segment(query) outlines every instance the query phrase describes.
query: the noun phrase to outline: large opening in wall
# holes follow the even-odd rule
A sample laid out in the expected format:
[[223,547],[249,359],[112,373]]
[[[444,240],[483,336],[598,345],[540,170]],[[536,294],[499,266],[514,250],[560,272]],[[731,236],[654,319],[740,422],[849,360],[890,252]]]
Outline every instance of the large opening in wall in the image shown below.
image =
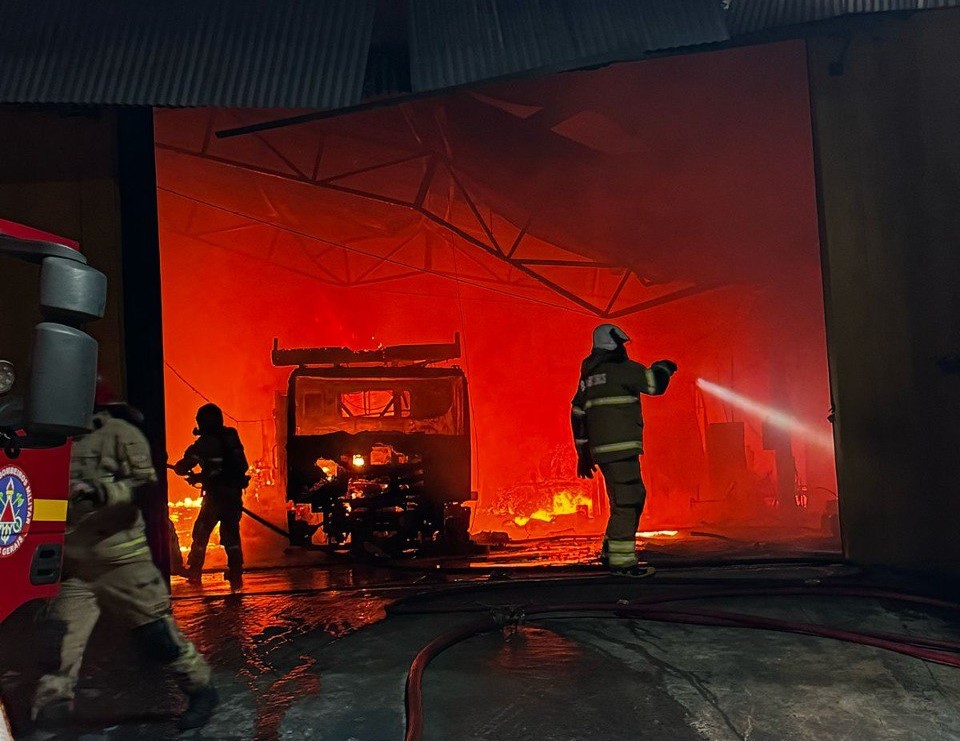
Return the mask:
[[[437,365],[461,368],[467,383],[472,533],[503,531],[513,539],[602,531],[607,508],[601,482],[577,480],[569,416],[581,359],[589,352],[591,331],[601,322],[615,322],[631,335],[630,356],[643,363],[670,357],[681,367],[665,397],[644,399],[646,453],[642,465],[649,494],[640,530],[659,540],[709,536],[748,542],[805,541],[837,545],[836,491],[806,73],[803,44],[787,43],[647,61],[526,80],[330,118],[260,133],[220,140],[215,131],[287,115],[286,111],[166,110],[156,113],[168,454],[172,462],[193,439],[194,412],[207,399],[218,404],[242,437],[251,465],[247,507],[283,525],[287,515],[286,413],[291,367],[276,367],[270,358],[275,337],[281,348],[328,346],[358,349],[460,340],[460,357]],[[352,418],[388,417],[397,428],[415,423],[419,393],[404,385],[372,382],[339,390],[337,414]],[[248,561],[279,561],[285,542],[245,517]],[[197,492],[173,479],[170,505],[184,548],[196,510]]]

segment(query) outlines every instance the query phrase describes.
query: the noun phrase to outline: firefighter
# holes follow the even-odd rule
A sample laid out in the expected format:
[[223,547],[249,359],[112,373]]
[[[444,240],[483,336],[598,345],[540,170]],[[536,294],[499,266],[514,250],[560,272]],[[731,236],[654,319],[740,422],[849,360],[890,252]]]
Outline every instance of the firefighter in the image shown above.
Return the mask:
[[234,591],[242,587],[243,560],[239,526],[243,506],[242,497],[249,480],[247,473],[248,465],[241,440],[236,429],[224,426],[223,412],[214,404],[204,404],[196,414],[197,426],[193,433],[199,437],[188,448],[173,468],[176,473],[203,486],[203,502],[192,532],[192,542],[187,561],[188,580],[199,585],[208,542],[214,528],[219,522],[221,543],[227,554],[227,570],[225,575]]
[[604,544],[603,557],[613,572],[629,576],[644,576],[652,572],[639,566],[635,546],[635,536],[647,494],[641,476],[639,456],[643,454],[643,423],[640,394],[659,395],[664,393],[677,366],[670,360],[659,360],[648,368],[628,358],[625,345],[630,341],[623,329],[611,324],[602,324],[594,330],[592,352],[582,363],[578,388],[572,404],[571,420],[578,459],[578,477],[592,479],[598,464],[605,481],[611,508]]
[[205,726],[219,701],[211,680],[211,669],[192,643],[183,636],[173,618],[167,585],[151,558],[138,498],[149,495],[157,479],[145,437],[120,409],[105,383],[99,382],[92,431],[73,440],[70,468],[70,499],[68,503],[61,590],[45,610],[40,626],[42,674],[34,700],[32,716],[40,727],[55,728],[65,725],[72,715],[75,692],[84,651],[101,612],[109,613],[131,628],[135,641],[147,657],[168,666],[190,703],[179,721],[181,730]]

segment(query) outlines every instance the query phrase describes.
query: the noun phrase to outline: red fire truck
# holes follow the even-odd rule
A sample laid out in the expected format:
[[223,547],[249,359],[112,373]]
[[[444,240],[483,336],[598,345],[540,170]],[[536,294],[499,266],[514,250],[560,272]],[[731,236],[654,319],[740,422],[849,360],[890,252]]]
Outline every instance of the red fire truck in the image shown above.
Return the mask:
[[[34,282],[40,296],[15,316],[4,316],[0,344],[0,585],[0,623],[25,603],[55,595],[59,584],[69,485],[70,437],[90,428],[97,373],[97,342],[81,329],[84,324],[103,316],[106,298],[106,276],[87,265],[77,243],[28,227],[0,219],[0,274],[21,286],[26,281]],[[29,347],[16,347],[18,338],[31,333],[15,325],[35,322]]]

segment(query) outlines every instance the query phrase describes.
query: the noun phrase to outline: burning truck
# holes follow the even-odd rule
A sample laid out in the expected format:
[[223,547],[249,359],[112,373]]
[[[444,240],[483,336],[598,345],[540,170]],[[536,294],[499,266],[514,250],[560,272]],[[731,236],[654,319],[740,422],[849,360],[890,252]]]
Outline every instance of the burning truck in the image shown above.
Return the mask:
[[392,556],[433,550],[456,551],[468,546],[470,510],[462,505],[475,497],[471,490],[471,441],[467,381],[462,368],[450,364],[461,356],[459,333],[452,344],[399,345],[368,351],[331,347],[283,349],[275,338],[271,360],[276,367],[293,367],[286,394],[278,395],[276,411],[279,464],[285,473],[288,529],[291,546],[321,545],[361,553]]

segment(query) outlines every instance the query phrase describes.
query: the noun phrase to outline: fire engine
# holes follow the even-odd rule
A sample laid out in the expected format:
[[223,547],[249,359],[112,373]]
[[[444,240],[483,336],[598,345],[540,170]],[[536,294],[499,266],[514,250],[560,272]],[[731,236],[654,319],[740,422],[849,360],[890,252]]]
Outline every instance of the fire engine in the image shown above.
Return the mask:
[[460,358],[459,334],[452,344],[400,345],[365,351],[334,347],[282,349],[275,339],[272,357],[274,367],[294,366],[286,393],[278,396],[276,415],[281,467],[285,472],[290,543],[295,546],[313,546],[313,535],[320,529],[326,547],[362,554],[397,556],[433,549],[462,550],[469,546],[469,510],[462,504],[476,497],[471,490],[471,437],[466,376],[458,365],[436,366]]
[[6,331],[17,321],[39,312],[29,347],[0,347],[0,380],[0,585],[0,622],[29,601],[55,596],[59,586],[69,487],[70,438],[90,428],[96,384],[98,347],[96,341],[81,329],[85,323],[103,317],[106,299],[106,276],[87,265],[77,243],[16,223],[0,220],[0,275],[14,275],[14,261],[24,262],[22,272],[38,286],[39,298],[15,317],[4,319]]

